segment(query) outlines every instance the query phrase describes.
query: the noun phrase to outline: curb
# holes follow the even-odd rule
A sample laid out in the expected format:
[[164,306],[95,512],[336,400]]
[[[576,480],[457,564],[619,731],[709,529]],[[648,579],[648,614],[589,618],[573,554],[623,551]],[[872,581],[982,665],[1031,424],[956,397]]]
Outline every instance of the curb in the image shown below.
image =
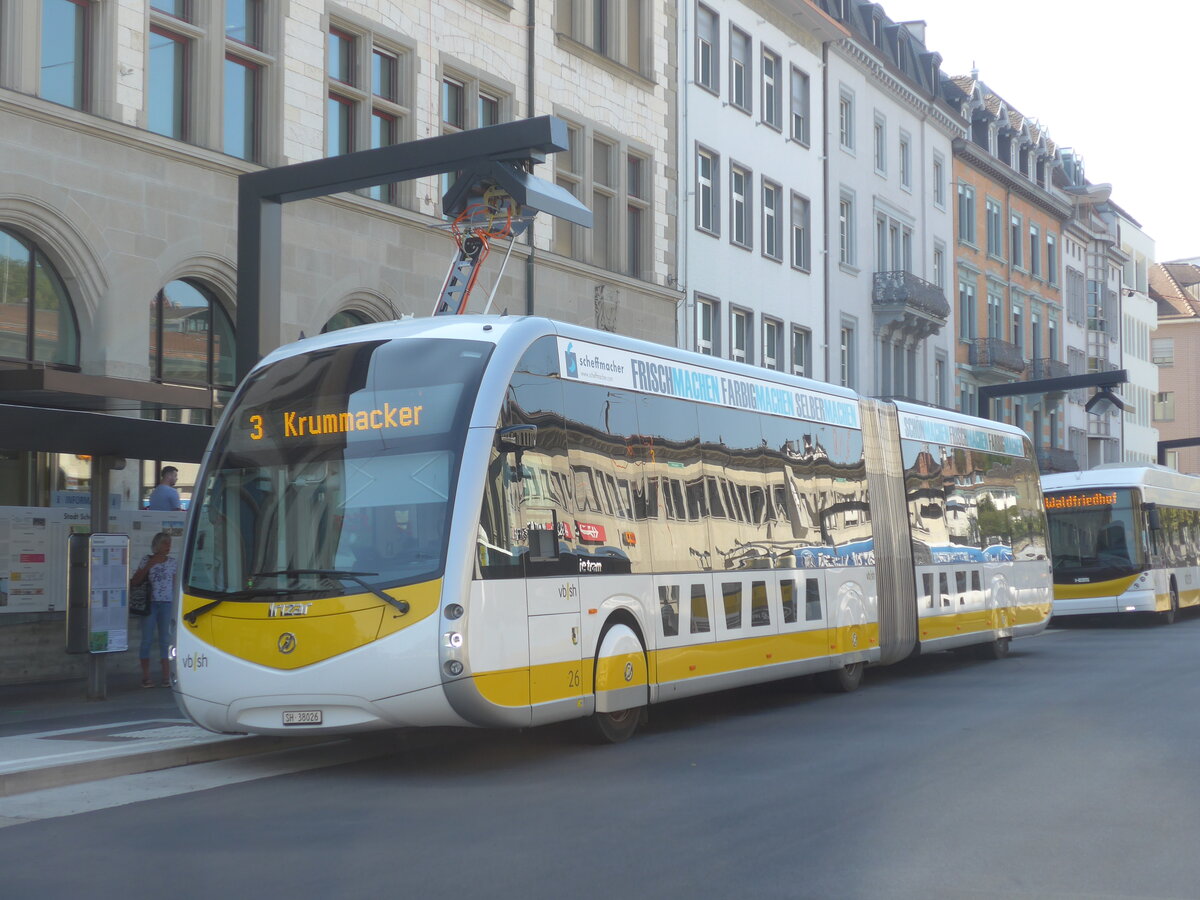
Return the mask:
[[191,746],[153,750],[39,769],[33,769],[0,774],[0,798],[29,792],[200,763],[210,762],[332,742],[330,737],[294,738],[266,736],[247,736]]

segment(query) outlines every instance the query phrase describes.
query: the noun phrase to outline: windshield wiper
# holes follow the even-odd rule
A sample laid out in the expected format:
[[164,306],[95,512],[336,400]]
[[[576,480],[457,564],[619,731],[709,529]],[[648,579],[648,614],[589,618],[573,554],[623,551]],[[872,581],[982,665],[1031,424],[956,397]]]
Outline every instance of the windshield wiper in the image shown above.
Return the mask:
[[196,608],[187,613],[183,617],[189,624],[194,625],[198,617],[225,602],[239,602],[263,596],[287,596],[302,593],[308,593],[308,589],[294,588],[257,588],[234,592]]
[[364,580],[363,576],[377,576],[379,572],[361,572],[327,569],[286,569],[277,571],[254,573],[250,578],[279,576],[284,577],[295,577],[305,575],[316,575],[354,582],[381,599],[398,610],[401,615],[409,613],[410,607],[408,601],[395,599]]

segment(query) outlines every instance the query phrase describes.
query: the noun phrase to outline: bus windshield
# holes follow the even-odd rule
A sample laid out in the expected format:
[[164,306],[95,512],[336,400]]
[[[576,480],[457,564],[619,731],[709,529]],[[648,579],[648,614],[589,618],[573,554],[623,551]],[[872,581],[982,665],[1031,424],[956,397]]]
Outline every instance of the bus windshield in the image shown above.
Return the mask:
[[419,338],[357,343],[290,357],[255,373],[223,418],[218,438],[201,483],[184,577],[185,591],[217,600],[228,594],[270,600],[272,592],[327,594],[346,593],[346,581],[336,573],[351,573],[371,587],[403,585],[438,577],[444,568],[450,510],[470,411],[492,344]]
[[1046,493],[1045,500],[1055,581],[1059,583],[1116,578],[1142,571],[1145,566],[1145,551],[1142,536],[1140,503],[1136,492],[1128,487],[1096,490]]

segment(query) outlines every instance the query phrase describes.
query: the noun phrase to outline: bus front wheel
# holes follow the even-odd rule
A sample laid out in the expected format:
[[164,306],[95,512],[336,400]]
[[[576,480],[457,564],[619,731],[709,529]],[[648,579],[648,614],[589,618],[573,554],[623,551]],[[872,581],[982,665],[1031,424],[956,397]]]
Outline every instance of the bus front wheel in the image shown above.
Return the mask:
[[1177,586],[1173,578],[1170,585],[1170,605],[1169,609],[1161,614],[1163,624],[1168,625],[1172,625],[1177,621],[1179,610],[1179,602]]

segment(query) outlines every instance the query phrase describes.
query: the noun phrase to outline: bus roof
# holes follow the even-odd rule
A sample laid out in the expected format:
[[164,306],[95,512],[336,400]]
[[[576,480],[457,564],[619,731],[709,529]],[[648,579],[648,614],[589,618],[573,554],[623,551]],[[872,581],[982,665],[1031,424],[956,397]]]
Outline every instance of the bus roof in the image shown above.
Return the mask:
[[[1200,477],[1180,473],[1172,469],[1155,465],[1134,466],[1128,465],[1107,465],[1093,469],[1075,472],[1046,475],[1041,478],[1043,492],[1066,491],[1121,487],[1138,488],[1154,493],[1180,492],[1193,498],[1186,505],[1200,508]],[[1152,495],[1147,499],[1156,499]]]

